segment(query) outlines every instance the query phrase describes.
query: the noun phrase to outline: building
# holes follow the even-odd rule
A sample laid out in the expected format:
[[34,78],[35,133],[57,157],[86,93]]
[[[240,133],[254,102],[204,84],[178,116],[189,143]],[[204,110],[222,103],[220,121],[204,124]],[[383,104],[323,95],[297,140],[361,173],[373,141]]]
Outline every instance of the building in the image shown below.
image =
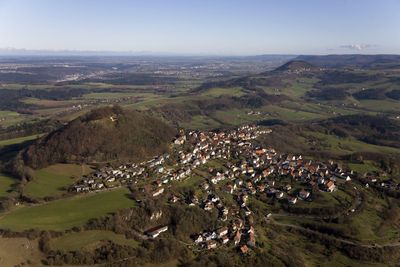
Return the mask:
[[147,231],[146,230],[147,235],[151,237],[151,238],[155,238],[159,236],[159,234],[168,230],[168,226],[160,226],[153,228]]

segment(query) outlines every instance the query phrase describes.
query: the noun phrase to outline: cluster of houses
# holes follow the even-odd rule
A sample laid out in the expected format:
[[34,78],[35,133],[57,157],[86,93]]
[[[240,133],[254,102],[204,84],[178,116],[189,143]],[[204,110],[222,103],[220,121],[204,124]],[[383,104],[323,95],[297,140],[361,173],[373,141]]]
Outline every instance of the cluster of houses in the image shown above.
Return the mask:
[[[179,181],[189,177],[193,170],[199,166],[205,164],[211,159],[219,158],[228,159],[230,155],[231,140],[240,145],[244,145],[244,142],[254,139],[261,134],[269,133],[271,130],[263,130],[254,126],[244,126],[226,133],[222,132],[217,133],[213,132],[208,132],[192,131],[186,134],[182,131],[180,136],[174,140],[174,144],[178,146],[173,160],[174,164],[165,164],[166,160],[170,159],[170,154],[166,154],[156,157],[151,160],[142,162],[138,164],[130,164],[122,165],[117,168],[109,167],[105,167],[83,178],[71,188],[72,191],[81,192],[97,191],[124,185],[136,184],[141,180],[153,183],[155,187],[152,192],[154,197],[164,193],[162,186],[174,181]],[[185,143],[189,143],[187,147],[183,148]]]
[[[247,253],[249,248],[250,247],[254,247],[256,243],[255,231],[253,225],[252,211],[247,206],[248,195],[241,195],[236,199],[238,205],[227,206],[217,194],[210,189],[210,185],[208,182],[204,182],[200,187],[209,195],[200,203],[195,196],[189,201],[190,205],[197,205],[208,211],[217,210],[219,215],[219,219],[221,222],[225,222],[226,226],[220,228],[212,231],[205,231],[193,237],[194,243],[205,249],[213,249],[223,245],[227,246],[232,245],[238,247],[242,253]],[[242,219],[241,212],[245,214],[245,220]]]
[[223,245],[229,245],[231,244],[239,248],[242,253],[247,253],[250,246],[251,247],[255,247],[255,234],[253,226],[245,227],[243,220],[239,219],[235,219],[229,227],[227,226],[222,227],[213,231],[206,231],[193,237],[194,243],[208,250],[216,248]]
[[[147,196],[156,198],[164,194],[170,182],[188,180],[195,170],[201,166],[208,167],[208,175],[200,185],[203,192],[201,201],[195,194],[185,201],[178,196],[173,195],[168,199],[172,203],[182,201],[191,206],[196,205],[208,212],[217,211],[221,222],[225,226],[213,231],[206,230],[194,238],[194,242],[203,248],[212,249],[222,245],[234,245],[243,253],[247,253],[250,248],[256,246],[256,236],[253,224],[252,212],[248,206],[249,197],[253,195],[257,196],[263,194],[294,205],[300,200],[312,200],[311,188],[329,192],[335,191],[339,180],[343,182],[351,180],[353,173],[345,170],[333,162],[323,163],[305,159],[301,156],[277,153],[273,148],[265,148],[254,145],[252,141],[262,134],[267,134],[272,131],[255,126],[246,125],[235,129],[223,131],[193,131],[187,132],[181,131],[180,135],[173,141],[173,149],[171,154],[165,154],[137,164],[128,164],[122,165],[117,168],[105,167],[83,178],[71,188],[77,192],[84,192],[100,190],[124,185],[137,186]],[[230,194],[236,203],[228,206],[218,196],[216,189],[222,192]],[[168,225],[146,231],[150,237],[155,238],[160,234],[168,229]],[[212,167],[206,164],[212,160],[216,160],[224,163],[218,167]]]
[[385,190],[394,191],[399,191],[400,189],[400,183],[396,180],[392,178],[388,178],[387,174],[383,173],[373,172],[374,173],[369,173],[365,174],[363,180],[367,188],[371,186],[375,187],[376,188],[380,188]]

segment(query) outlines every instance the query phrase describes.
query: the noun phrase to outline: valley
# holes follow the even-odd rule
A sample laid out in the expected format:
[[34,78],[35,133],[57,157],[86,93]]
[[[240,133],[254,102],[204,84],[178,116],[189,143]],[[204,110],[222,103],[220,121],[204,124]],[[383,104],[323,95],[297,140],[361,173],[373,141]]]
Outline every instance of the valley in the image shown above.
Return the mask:
[[2,240],[9,239],[16,246],[32,246],[23,253],[10,258],[14,265],[33,263],[46,265],[109,266],[151,266],[166,262],[173,266],[339,266],[393,266],[399,261],[400,239],[400,104],[398,94],[400,69],[397,56],[352,56],[299,56],[208,58],[80,58],[13,60],[5,58],[0,59],[0,204],[0,232]]

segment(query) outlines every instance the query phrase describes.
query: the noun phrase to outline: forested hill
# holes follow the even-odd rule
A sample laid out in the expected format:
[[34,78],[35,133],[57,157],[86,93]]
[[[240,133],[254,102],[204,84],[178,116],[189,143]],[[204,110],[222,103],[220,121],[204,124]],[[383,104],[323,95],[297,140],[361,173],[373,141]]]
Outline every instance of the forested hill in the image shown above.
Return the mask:
[[26,164],[34,168],[40,168],[52,164],[62,162],[102,162],[127,159],[139,161],[168,151],[168,145],[176,134],[176,130],[162,121],[156,118],[138,111],[130,111],[124,110],[119,107],[107,107],[94,110],[87,114],[72,121],[68,124],[61,128],[40,139],[34,144],[28,147],[23,153],[23,157]]

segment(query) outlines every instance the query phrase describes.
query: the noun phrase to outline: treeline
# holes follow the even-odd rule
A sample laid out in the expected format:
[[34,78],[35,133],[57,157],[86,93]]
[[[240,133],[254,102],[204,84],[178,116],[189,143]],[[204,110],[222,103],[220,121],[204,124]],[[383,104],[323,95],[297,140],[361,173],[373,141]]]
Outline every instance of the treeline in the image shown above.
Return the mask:
[[114,73],[105,75],[99,78],[92,78],[84,79],[75,83],[98,82],[117,85],[164,85],[168,84],[172,85],[176,83],[180,80],[178,77],[165,76],[142,73],[130,73],[123,72],[119,73]]
[[0,140],[4,140],[32,135],[46,133],[53,131],[59,128],[63,125],[60,121],[48,119],[41,120],[37,119],[38,120],[34,120],[27,122],[23,122],[19,124],[10,126],[6,128],[0,128]]
[[152,241],[143,241],[139,247],[135,248],[128,246],[123,246],[115,244],[110,241],[91,251],[69,251],[53,250],[47,245],[49,239],[42,238],[40,242],[40,246],[42,250],[47,256],[43,263],[46,265],[84,265],[107,264],[107,266],[142,266],[145,264],[159,264],[180,258],[187,258],[188,253],[189,253],[185,246],[172,239],[160,239]]
[[308,97],[326,101],[337,100],[343,100],[347,98],[350,95],[345,89],[341,88],[324,88],[326,89],[322,89],[312,90],[305,93]]
[[13,90],[15,89],[0,89],[0,110],[8,110],[17,111],[23,113],[28,112],[28,109],[34,107],[34,105],[25,103],[21,101],[25,98],[29,98],[29,97],[41,99],[56,100],[66,100],[81,96],[84,94],[88,93],[88,90],[75,88],[57,88],[57,90],[49,90],[39,89],[35,90],[23,89]]
[[194,93],[204,92],[213,88],[228,88],[241,87],[246,90],[251,91],[255,91],[259,87],[270,87],[283,88],[288,85],[285,81],[283,76],[278,75],[274,75],[270,72],[266,72],[257,77],[249,76],[219,81],[211,81],[205,82],[191,91]]
[[385,99],[385,91],[384,89],[372,88],[370,89],[366,89],[352,94],[354,98],[359,99],[357,100],[372,99],[377,100],[381,100]]
[[0,89],[0,110],[6,110],[17,111],[17,112],[30,114],[31,113],[30,109],[35,108],[35,104],[29,104],[22,101],[23,99],[28,98],[33,98],[49,100],[69,100],[75,98],[80,97],[86,94],[92,93],[115,92],[127,92],[123,89],[109,88],[93,88],[89,89],[73,88],[61,86],[56,87],[58,88],[50,89]]
[[340,240],[340,239],[331,237],[325,234],[298,228],[289,228],[290,233],[299,233],[307,237],[310,242],[318,242],[324,245],[329,250],[337,250],[343,253],[349,257],[349,258],[363,261],[378,262],[387,264],[392,262],[393,263],[397,263],[400,259],[400,248],[396,246],[369,246],[354,244]]
[[398,100],[400,100],[400,90],[398,89],[394,90],[393,90],[386,93],[386,96],[393,99]]
[[[340,116],[319,122],[317,126],[323,127],[328,133],[339,134],[340,137],[347,137],[351,136],[361,141],[372,144],[385,146],[400,147],[400,123],[385,116],[363,115],[348,115],[346,116]],[[316,125],[312,125],[313,129],[316,129]]]
[[223,96],[207,99],[197,99],[189,100],[183,103],[179,103],[167,104],[160,107],[153,108],[151,112],[154,114],[161,116],[166,120],[178,124],[184,122],[190,121],[193,116],[199,115],[212,116],[216,111],[233,109],[238,108],[258,108],[271,103],[278,103],[287,100],[289,97],[282,95],[276,95],[268,94],[260,90],[254,90],[256,91],[246,93],[245,95],[239,96]]
[[325,71],[318,75],[318,78],[321,80],[317,83],[317,87],[322,89],[322,87],[321,86],[341,84],[354,83],[360,83],[372,81],[376,81],[383,77],[383,75],[379,74],[373,74],[373,75],[365,73],[358,73],[353,71],[347,70],[335,70],[331,71]]

